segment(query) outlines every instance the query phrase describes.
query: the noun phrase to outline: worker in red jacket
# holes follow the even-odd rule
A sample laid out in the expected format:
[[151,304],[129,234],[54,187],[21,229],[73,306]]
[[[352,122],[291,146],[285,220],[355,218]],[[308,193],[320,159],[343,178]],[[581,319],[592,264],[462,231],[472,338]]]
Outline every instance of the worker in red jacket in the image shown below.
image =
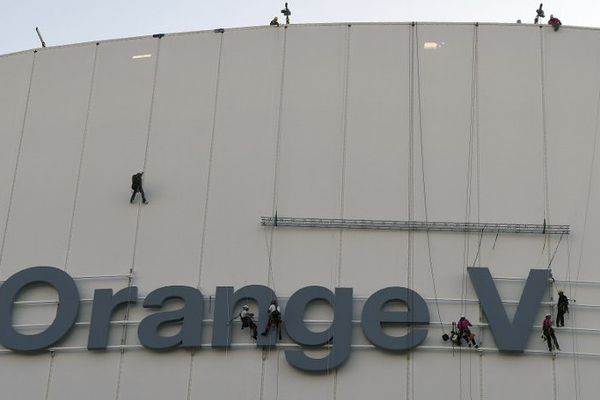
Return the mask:
[[560,20],[552,15],[550,15],[550,20],[549,18],[548,24],[552,26],[554,30],[554,31],[558,31],[558,30],[562,24]]

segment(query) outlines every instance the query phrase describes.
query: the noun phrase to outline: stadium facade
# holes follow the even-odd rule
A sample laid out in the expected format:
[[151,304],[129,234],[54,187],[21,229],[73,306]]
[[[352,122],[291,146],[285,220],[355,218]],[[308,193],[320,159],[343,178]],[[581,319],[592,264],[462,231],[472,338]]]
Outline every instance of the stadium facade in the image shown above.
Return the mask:
[[[73,329],[54,345],[31,354],[0,348],[0,387],[7,398],[44,399],[131,399],[148,398],[349,399],[369,397],[411,399],[595,398],[599,392],[600,276],[595,252],[600,235],[598,136],[600,97],[600,30],[511,24],[303,24],[162,35],[55,47],[0,56],[0,279],[4,281],[32,266],[53,266],[72,275],[79,293],[79,313]],[[213,326],[219,286],[262,285],[273,290],[284,309],[291,296],[303,287],[351,288],[352,318],[344,333],[351,332],[351,353],[338,367],[311,374],[289,363],[284,352],[301,350],[313,358],[327,357],[336,340],[317,349],[306,349],[285,333],[276,346],[258,347],[234,319],[231,347],[214,348]],[[423,297],[430,314],[426,339],[408,352],[381,349],[365,336],[361,311],[370,296],[387,287],[404,287]],[[201,346],[157,352],[141,345],[137,327],[146,316],[187,305],[175,300],[152,312],[141,305],[151,291],[171,284],[196,288],[203,293]],[[509,354],[500,351],[466,267],[488,267],[509,318],[515,314],[531,268],[551,272],[523,353]],[[47,285],[33,285],[18,293],[9,321],[22,335],[39,335],[52,325],[59,305],[57,292]],[[138,287],[137,300],[113,312],[106,350],[87,350],[95,289]],[[540,338],[543,315],[556,312],[556,289],[562,289],[573,301],[565,328],[555,329],[562,351],[552,354]],[[463,312],[473,322],[481,348],[454,347],[441,339]],[[338,315],[322,300],[308,306],[304,321],[311,331],[325,331]],[[143,170],[148,204],[129,203],[130,175]],[[423,327],[385,326],[386,335],[401,337]],[[170,324],[160,331],[163,336],[177,335],[181,327]],[[513,232],[507,224],[534,227],[531,233]],[[406,312],[407,302],[394,302],[387,311]],[[382,224],[402,225],[403,229],[381,229]],[[555,225],[570,226],[568,231],[553,232]]]

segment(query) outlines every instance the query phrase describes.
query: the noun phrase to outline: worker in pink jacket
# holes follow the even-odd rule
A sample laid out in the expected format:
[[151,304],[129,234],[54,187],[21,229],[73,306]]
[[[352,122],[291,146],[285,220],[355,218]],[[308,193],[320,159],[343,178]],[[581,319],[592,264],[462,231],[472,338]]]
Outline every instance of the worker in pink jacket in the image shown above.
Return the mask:
[[472,344],[475,348],[479,348],[475,340],[475,335],[470,331],[470,327],[472,327],[472,325],[468,319],[462,314],[457,324],[457,327],[459,331],[459,340],[464,338],[469,346],[470,348]]
[[553,343],[556,349],[557,350],[561,350],[558,343],[552,326],[553,322],[551,318],[551,314],[547,314],[543,322],[542,326],[543,332],[543,336],[547,343],[549,351],[553,352]]

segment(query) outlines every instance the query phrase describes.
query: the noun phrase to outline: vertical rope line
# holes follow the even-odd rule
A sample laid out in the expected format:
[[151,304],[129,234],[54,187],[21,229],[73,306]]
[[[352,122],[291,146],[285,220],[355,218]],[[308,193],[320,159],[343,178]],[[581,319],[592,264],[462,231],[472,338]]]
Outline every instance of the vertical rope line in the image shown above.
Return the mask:
[[[409,138],[408,177],[408,221],[414,220],[413,189],[414,183],[413,179],[414,149],[414,79],[414,43],[415,27],[416,23],[412,22],[409,38],[409,124],[408,128]],[[408,230],[407,251],[407,285],[411,289],[411,272],[413,244],[413,233]],[[411,400],[411,359],[410,352],[407,352],[406,358],[407,362],[406,377],[406,399]]]
[[479,384],[480,396],[480,400],[484,400],[484,393],[483,395],[484,389],[484,383],[483,362],[483,352],[480,352],[479,357],[480,357],[479,362]]
[[30,73],[24,112],[21,125],[21,129],[15,164],[9,198],[5,223],[4,224],[4,231],[0,248],[0,266],[1,266],[4,254],[5,245],[12,206],[14,198],[14,192],[16,180],[17,178],[21,155],[26,121],[29,109],[33,78],[37,55],[37,51],[34,51]]
[[[467,171],[465,200],[465,222],[471,222],[471,209],[472,207],[471,200],[473,188],[473,169],[474,147],[475,137],[478,131],[476,128],[477,99],[476,98],[477,92],[478,50],[478,24],[474,24],[473,30],[472,49],[472,60],[471,81],[470,100],[471,98],[470,110]],[[460,314],[466,314],[466,300],[468,288],[466,268],[470,263],[469,259],[471,235],[467,232],[464,233],[462,277],[461,286],[461,305]],[[476,160],[478,163],[478,155]]]
[[[543,189],[544,191],[543,195],[544,201],[544,219],[548,225],[550,222],[550,210],[549,191],[548,158],[548,145],[546,115],[545,75],[545,53],[544,49],[545,45],[544,36],[544,29],[540,29],[540,67],[541,99],[542,125],[543,164],[543,175],[544,185]],[[551,239],[548,233],[545,237],[545,241],[547,241],[548,255],[548,261],[550,261],[551,254],[550,243]]]
[[198,289],[200,287],[205,250],[207,223],[207,218],[209,206],[209,198],[211,182],[215,141],[216,122],[218,111],[221,66],[222,62],[222,51],[224,39],[223,33],[220,33],[220,40],[218,56],[217,73],[215,88],[214,104],[212,120],[211,134],[211,138],[209,150],[209,155],[207,177],[206,190],[203,214],[202,231],[199,266],[197,285]]
[[[348,106],[349,86],[350,52],[351,29],[351,25],[348,25],[346,32],[345,39],[346,44],[345,49],[345,59],[344,72],[343,91],[342,118],[342,136],[341,159],[341,172],[340,203],[340,219],[343,219],[345,214],[345,194],[347,151],[347,134],[348,114],[347,110]],[[338,252],[337,285],[341,285],[342,264],[343,250],[343,229],[340,229],[339,234]]]
[[70,223],[65,261],[64,270],[67,271],[69,264],[71,252],[71,247],[75,217],[77,206],[77,202],[79,195],[81,176],[84,156],[89,128],[89,119],[91,111],[91,107],[93,91],[95,80],[99,43],[96,42],[93,60],[88,99],[87,108],[85,118],[83,135],[82,140],[81,150],[76,181],[75,191],[73,199],[73,203],[71,219]]
[[[275,157],[274,166],[272,201],[272,216],[274,217],[276,213],[278,205],[278,191],[280,168],[280,156],[282,132],[282,113],[285,83],[285,75],[287,52],[287,28],[285,28],[283,34],[283,43],[281,63],[280,81],[278,105],[276,131]],[[269,235],[267,247],[268,253],[268,268],[267,285],[274,288],[275,284],[274,274],[272,266],[272,255],[274,236],[274,226],[272,226],[269,231]]]
[[[348,105],[349,85],[351,26],[349,23],[345,33],[345,57],[343,71],[342,108],[342,144],[341,148],[340,195],[340,219],[344,219],[345,209],[345,183],[346,178],[347,146]],[[339,229],[339,235],[337,261],[337,270],[336,283],[333,288],[341,286],[342,272],[343,246],[343,229]],[[333,400],[337,400],[338,369],[333,372]],[[335,338],[335,326],[332,333]]]
[[[147,125],[146,143],[142,171],[145,169],[147,162],[154,104],[158,71],[160,48],[161,41],[158,37],[156,47],[156,56],[153,73],[152,88]],[[115,399],[118,400],[120,396],[120,387],[124,365],[125,346],[127,342],[128,326],[127,322],[129,319],[131,304],[127,301],[125,308],[124,319],[125,323],[123,325],[121,339],[121,350],[120,354]],[[141,204],[138,204],[135,233],[134,238],[131,267],[129,271],[128,284],[128,291],[130,295],[133,279],[133,274],[135,266],[139,229],[141,217]]]
[[[272,197],[272,216],[275,216],[278,204],[278,190],[280,162],[280,153],[282,130],[282,113],[284,93],[285,74],[287,49],[287,25],[283,32],[283,41],[281,53],[280,75],[279,86],[279,97],[277,101],[276,132],[276,139],[274,155],[274,167]],[[275,290],[275,282],[272,264],[272,255],[275,232],[275,226],[270,227],[269,232],[265,231],[265,239],[267,251],[267,285]],[[266,354],[270,354],[270,347],[267,349],[263,348],[263,356],[261,359],[261,370],[259,394],[259,399],[264,399],[264,389],[266,365]],[[278,385],[279,375],[279,364],[276,365],[276,385]],[[277,356],[279,359],[279,352]]]
[[186,398],[187,400],[191,400],[192,387],[193,381],[193,375],[192,377],[193,369],[193,362],[195,353],[194,349],[191,349],[190,354],[190,358],[188,372],[187,393]]
[[[575,322],[576,324],[575,316],[576,310],[573,310],[570,314],[570,327],[572,342],[573,363],[573,373],[575,392],[575,400],[579,400],[579,373],[578,375],[579,361],[577,347],[577,341],[575,329]],[[569,283],[569,296],[573,296],[573,283],[571,279],[571,245],[570,238],[568,235],[566,240],[567,246],[567,280]]]
[[556,356],[555,354],[552,358],[552,364],[553,384],[553,399],[556,400],[557,400],[557,380],[556,361]]
[[46,386],[45,395],[43,399],[48,400],[50,391],[53,374],[54,368],[55,353],[54,351],[50,351],[50,356],[49,371]]
[[[219,41],[217,61],[214,102],[211,130],[211,138],[209,150],[206,190],[203,214],[202,229],[200,251],[200,257],[198,267],[198,278],[196,284],[196,288],[200,289],[202,273],[202,268],[204,253],[207,220],[210,183],[212,168],[212,163],[215,138],[216,119],[218,106],[221,65],[222,61],[223,33],[219,33],[220,36]],[[194,352],[192,352],[190,356],[190,364],[188,388],[188,396],[192,395],[191,394],[193,383],[193,362]]]
[[[416,85],[417,103],[416,107],[418,127],[421,168],[421,182],[423,189],[423,197],[425,221],[429,222],[428,205],[428,200],[425,168],[424,141],[422,111],[422,101],[420,68],[419,43],[418,28],[416,25],[415,30],[416,51],[415,49],[416,63]],[[428,263],[431,277],[436,309],[439,321],[443,332],[446,332],[441,315],[438,299],[438,295],[434,267],[430,234],[429,230],[425,230],[428,255]],[[414,269],[414,261],[413,266]]]

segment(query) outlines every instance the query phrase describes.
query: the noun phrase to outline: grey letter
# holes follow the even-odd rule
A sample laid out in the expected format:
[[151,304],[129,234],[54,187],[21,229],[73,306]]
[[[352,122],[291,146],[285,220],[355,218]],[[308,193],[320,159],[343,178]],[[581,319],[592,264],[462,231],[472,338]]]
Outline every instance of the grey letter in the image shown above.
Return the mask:
[[[53,345],[63,338],[70,330],[75,322],[78,314],[80,300],[78,290],[73,280],[66,272],[54,267],[37,266],[23,270],[13,275],[0,286],[0,343],[10,349],[17,351],[36,351],[45,349]],[[34,284],[43,284],[52,286],[57,290],[59,297],[56,316],[53,322],[47,329],[40,333],[32,335],[26,335],[17,332],[12,325],[13,304],[19,292],[26,287]]]
[[87,348],[90,350],[99,350],[106,349],[109,334],[110,320],[114,310],[122,304],[131,303],[137,303],[137,298],[138,288],[134,286],[122,289],[113,296],[113,289],[98,289],[94,291],[94,296],[89,335]]
[[467,268],[469,275],[480,301],[482,309],[487,319],[499,351],[504,352],[522,352],[525,348],[544,293],[547,288],[550,275],[548,270],[536,269],[530,270],[512,325],[509,321],[499,295],[488,268]]
[[[160,308],[170,299],[181,299],[184,303],[183,307],[175,311],[160,312],[152,314],[143,319],[138,328],[138,336],[141,344],[145,347],[157,350],[164,350],[176,347],[184,347],[191,348],[201,346],[201,331],[203,315],[203,298],[201,292],[194,288],[186,286],[167,286],[152,291],[145,299],[143,307],[148,308]],[[159,335],[158,331],[162,325],[182,321],[180,331],[175,335],[166,337]]]
[[[352,334],[352,288],[335,288],[335,295],[327,288],[319,286],[309,286],[299,290],[291,296],[286,306],[284,317],[285,327],[288,334],[293,341],[301,345],[314,347],[324,345],[332,340],[332,348],[329,355],[320,359],[308,358],[302,350],[286,350],[285,355],[288,362],[293,366],[304,371],[315,372],[323,372],[339,367],[349,357]],[[305,310],[308,304],[318,300],[324,300],[333,306],[334,312],[333,324],[326,330],[322,332],[313,332],[306,328],[303,321]]]
[[[395,337],[385,334],[382,328],[382,324],[388,324],[393,323],[403,325],[410,325],[414,324],[429,325],[429,310],[423,298],[415,292],[407,288],[399,287],[389,287],[380,290],[373,294],[366,302],[363,308],[362,315],[362,328],[365,335],[371,343],[378,347],[388,350],[397,351],[407,351],[421,344],[425,339],[427,335],[427,328],[412,328],[411,332],[401,337]],[[394,311],[382,311],[385,304],[393,301],[399,301],[405,303],[408,307],[408,311],[404,312]]]
[[[258,318],[257,325],[259,334],[265,330],[268,319],[267,311],[271,301],[277,297],[271,288],[261,285],[250,285],[241,288],[234,292],[232,286],[222,287],[217,287],[216,292],[212,344],[212,348],[225,348],[230,346],[231,340],[231,328],[230,323],[235,305],[242,300],[254,300],[258,305]],[[274,328],[269,336],[258,335],[257,342],[257,347],[266,347],[274,345],[275,341],[275,330]]]

